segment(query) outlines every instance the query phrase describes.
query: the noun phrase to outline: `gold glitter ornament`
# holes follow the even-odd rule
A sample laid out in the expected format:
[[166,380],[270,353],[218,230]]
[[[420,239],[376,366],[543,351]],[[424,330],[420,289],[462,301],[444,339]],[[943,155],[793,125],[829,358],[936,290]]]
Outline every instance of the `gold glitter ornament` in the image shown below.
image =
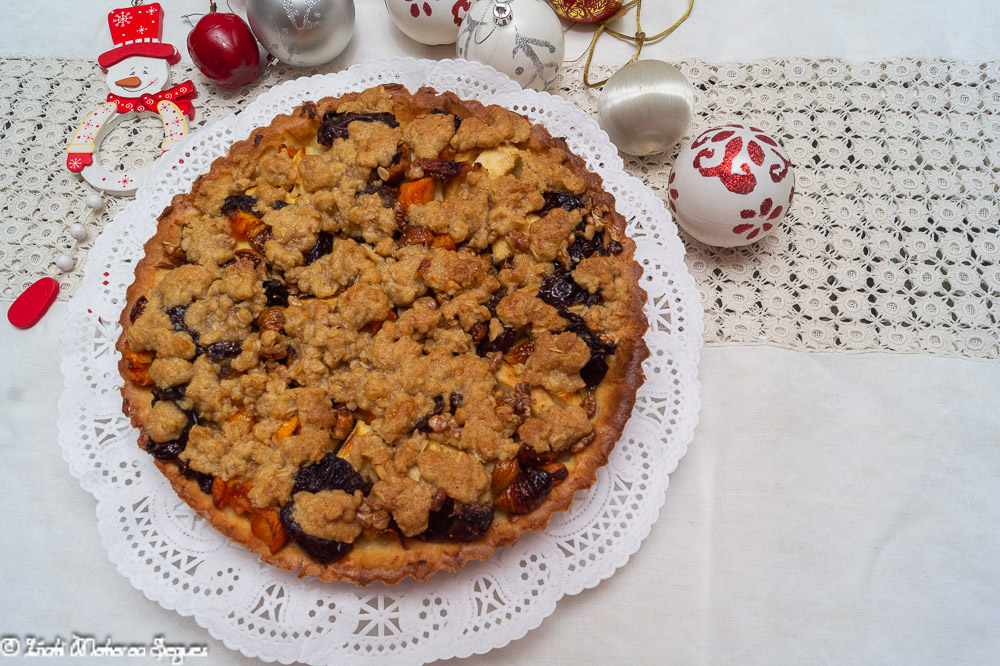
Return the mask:
[[622,0],[547,0],[554,10],[561,18],[580,23],[594,23],[603,21],[609,18],[622,7]]

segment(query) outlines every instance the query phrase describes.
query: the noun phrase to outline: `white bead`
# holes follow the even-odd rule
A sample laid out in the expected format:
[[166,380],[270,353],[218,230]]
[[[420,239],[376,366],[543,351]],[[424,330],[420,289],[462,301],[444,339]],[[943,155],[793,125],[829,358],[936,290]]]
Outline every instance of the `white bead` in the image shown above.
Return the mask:
[[95,210],[101,208],[104,204],[104,200],[102,196],[98,194],[94,193],[87,196],[85,202],[88,207]]
[[74,267],[75,262],[73,258],[69,256],[64,254],[56,255],[55,262],[56,266],[63,271],[66,272],[70,270]]
[[88,231],[86,227],[78,223],[70,225],[69,231],[70,235],[75,239],[79,241],[85,240],[88,236]]

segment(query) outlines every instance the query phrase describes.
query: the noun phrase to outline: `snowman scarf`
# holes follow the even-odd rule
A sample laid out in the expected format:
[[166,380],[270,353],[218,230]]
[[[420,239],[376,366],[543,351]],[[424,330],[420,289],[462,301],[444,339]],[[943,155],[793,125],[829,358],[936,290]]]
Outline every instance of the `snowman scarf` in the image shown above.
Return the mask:
[[107,101],[116,103],[118,113],[139,112],[156,112],[156,103],[163,100],[174,102],[185,116],[193,121],[194,113],[194,105],[188,100],[196,97],[193,81],[189,80],[170,88],[153,94],[145,94],[135,98],[119,96],[112,93],[108,94]]

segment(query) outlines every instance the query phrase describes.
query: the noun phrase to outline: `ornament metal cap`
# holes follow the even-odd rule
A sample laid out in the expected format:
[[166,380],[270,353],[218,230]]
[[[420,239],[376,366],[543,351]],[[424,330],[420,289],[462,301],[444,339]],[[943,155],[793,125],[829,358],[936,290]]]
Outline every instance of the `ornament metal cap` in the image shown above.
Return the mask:
[[509,3],[502,0],[498,0],[496,5],[493,8],[494,23],[498,26],[502,27],[511,23],[513,16],[511,8]]

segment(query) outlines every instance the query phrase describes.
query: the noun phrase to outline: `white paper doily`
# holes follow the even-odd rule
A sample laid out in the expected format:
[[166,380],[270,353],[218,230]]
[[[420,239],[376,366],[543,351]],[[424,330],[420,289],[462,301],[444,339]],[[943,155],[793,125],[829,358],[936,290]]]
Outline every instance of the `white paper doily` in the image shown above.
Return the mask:
[[[370,61],[339,73],[300,79],[277,86],[241,111],[205,126],[159,160],[135,198],[95,241],[79,292],[69,304],[61,344],[65,389],[59,403],[59,440],[71,472],[96,499],[100,536],[118,570],[149,598],[196,621],[230,648],[267,661],[325,663],[416,663],[486,652],[520,638],[554,611],[559,598],[597,585],[627,562],[656,520],[672,472],[692,438],[699,407],[697,370],[703,323],[697,292],[684,264],[682,245],[663,203],[640,181],[625,174],[619,154],[593,120],[572,104],[548,94],[524,90],[487,66],[457,61],[421,61],[405,59]],[[489,562],[468,564],[459,574],[441,573],[422,585],[409,580],[397,586],[316,583],[262,564],[256,556],[228,541],[182,503],[136,442],[136,434],[122,413],[114,345],[120,331],[116,323],[144,241],[154,233],[156,218],[174,194],[182,191],[236,140],[304,101],[396,81],[414,90],[423,84],[520,111],[561,137],[601,175],[628,221],[643,268],[649,318],[647,379],[622,439],[592,488],[578,494],[571,510],[554,518],[547,531],[526,535],[513,547],[501,549]]]

